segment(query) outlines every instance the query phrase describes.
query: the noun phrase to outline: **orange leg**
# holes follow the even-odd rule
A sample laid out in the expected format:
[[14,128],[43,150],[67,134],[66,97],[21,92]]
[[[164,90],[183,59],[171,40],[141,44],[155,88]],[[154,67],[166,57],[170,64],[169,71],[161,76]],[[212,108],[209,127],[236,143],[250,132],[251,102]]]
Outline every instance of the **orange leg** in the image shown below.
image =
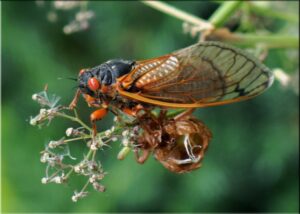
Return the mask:
[[132,108],[123,108],[122,111],[127,114],[131,116],[135,116],[137,115],[139,111],[143,110],[144,108],[143,106],[139,104]]
[[96,121],[100,120],[105,117],[108,112],[109,111],[105,108],[101,108],[103,109],[99,109],[95,111],[90,115],[90,119],[92,124],[93,132],[93,137],[95,137],[97,133]]

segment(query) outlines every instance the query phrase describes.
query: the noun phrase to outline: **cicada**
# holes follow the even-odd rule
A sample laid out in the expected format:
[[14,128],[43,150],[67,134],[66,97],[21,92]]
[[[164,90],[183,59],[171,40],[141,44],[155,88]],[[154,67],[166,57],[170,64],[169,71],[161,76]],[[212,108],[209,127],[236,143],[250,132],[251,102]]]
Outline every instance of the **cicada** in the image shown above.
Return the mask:
[[151,111],[154,107],[169,108],[183,108],[190,109],[227,104],[245,100],[252,98],[264,92],[273,83],[273,76],[270,70],[257,59],[244,51],[223,43],[210,41],[208,42],[201,42],[175,52],[151,59],[138,61],[132,60],[116,59],[110,60],[96,67],[80,70],[78,77],[78,89],[74,98],[70,105],[70,108],[75,108],[79,95],[82,94],[89,106],[100,108],[91,114],[90,119],[93,126],[94,133],[96,133],[96,127],[95,122],[103,118],[109,110],[116,113],[115,109],[119,109],[126,113],[135,116],[140,110]]

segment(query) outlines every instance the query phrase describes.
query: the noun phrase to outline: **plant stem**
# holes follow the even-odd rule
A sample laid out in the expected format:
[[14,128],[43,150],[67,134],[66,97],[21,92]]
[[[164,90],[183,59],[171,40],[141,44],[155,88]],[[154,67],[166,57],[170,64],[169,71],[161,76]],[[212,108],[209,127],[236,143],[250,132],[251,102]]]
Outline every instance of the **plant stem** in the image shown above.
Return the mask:
[[87,155],[86,156],[86,160],[89,160],[90,156],[93,154],[93,150],[90,149]]
[[96,153],[96,151],[93,151],[92,156],[92,161],[95,161]]
[[168,118],[172,118],[184,112],[185,111],[187,110],[185,109],[178,109],[174,110],[170,110],[167,112],[167,116]]
[[83,193],[88,186],[90,182],[89,183],[89,178],[86,183],[81,190],[80,193]]
[[252,2],[249,3],[249,8],[251,11],[251,12],[259,14],[263,16],[276,18],[284,20],[290,22],[299,23],[299,14],[297,15],[288,13],[285,11],[276,11],[271,8],[259,5],[257,1],[255,4]]
[[66,174],[65,178],[67,179],[72,173],[74,171],[74,167],[72,165],[72,167],[68,173]]
[[170,15],[183,21],[192,24],[199,26],[201,26],[202,29],[212,29],[214,28],[212,24],[198,17],[181,10],[174,7],[168,4],[158,1],[140,1],[146,5],[158,10],[166,14]]
[[91,138],[91,136],[87,135],[86,136],[75,138],[64,140],[65,143],[75,141],[84,139],[89,138]]
[[261,43],[263,45],[269,48],[299,48],[299,37],[295,36],[283,35],[264,35],[244,34],[233,34],[232,38],[228,37],[223,37],[225,38],[221,41],[225,41],[234,44],[244,46],[254,46]]
[[224,25],[224,24],[242,4],[244,2],[242,1],[230,1],[222,3],[222,4],[213,14],[209,19],[210,23],[216,27],[220,27]]
[[92,129],[88,126],[82,121],[79,119],[75,117],[70,116],[63,113],[57,112],[56,114],[61,117],[63,117],[71,120],[77,122],[85,128],[91,132],[92,132]]

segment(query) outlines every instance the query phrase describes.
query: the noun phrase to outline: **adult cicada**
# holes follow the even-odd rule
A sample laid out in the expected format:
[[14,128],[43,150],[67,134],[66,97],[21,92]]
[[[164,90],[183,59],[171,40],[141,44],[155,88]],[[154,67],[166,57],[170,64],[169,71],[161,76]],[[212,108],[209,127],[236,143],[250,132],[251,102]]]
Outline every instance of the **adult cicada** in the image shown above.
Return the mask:
[[194,108],[221,105],[249,99],[258,95],[265,91],[273,83],[273,76],[269,69],[252,56],[241,50],[219,42],[202,42],[160,57],[147,60],[137,61],[126,60],[120,59],[108,61],[98,66],[88,69],[82,69],[78,75],[79,88],[74,99],[70,105],[71,108],[75,107],[79,94],[82,94],[90,106],[98,107],[103,109],[94,112],[91,116],[92,122],[103,117],[109,107],[124,110],[124,112],[133,114],[142,108],[149,108],[156,106],[171,108]]
[[[87,69],[83,69],[79,72],[78,81],[79,85],[75,97],[70,105],[71,109],[75,107],[80,94],[82,94],[89,106],[100,108],[91,114],[90,118],[95,136],[96,130],[95,121],[103,118],[109,110],[116,113],[120,110],[135,117],[139,111],[150,112],[154,107],[159,107],[163,109],[176,108],[192,109],[196,108],[221,105],[246,100],[254,97],[264,92],[273,83],[273,75],[269,69],[255,58],[244,51],[234,47],[218,42],[201,42],[188,47],[163,56],[151,59],[138,61],[119,59],[110,60],[98,66]],[[190,120],[187,124],[193,124]]]

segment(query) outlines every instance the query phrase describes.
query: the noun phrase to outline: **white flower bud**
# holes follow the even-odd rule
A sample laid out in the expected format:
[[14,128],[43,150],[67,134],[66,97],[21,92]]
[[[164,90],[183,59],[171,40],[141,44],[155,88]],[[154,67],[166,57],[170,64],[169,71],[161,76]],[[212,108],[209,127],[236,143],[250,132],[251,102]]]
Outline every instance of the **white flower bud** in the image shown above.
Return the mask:
[[40,159],[40,160],[42,163],[46,163],[50,156],[49,153],[45,152],[47,153],[43,153],[43,154]]
[[92,177],[89,178],[89,182],[92,183],[94,183],[96,180],[96,178],[92,176]]
[[35,126],[37,123],[36,118],[31,118],[30,121],[30,125]]
[[93,184],[93,188],[98,191],[100,192],[104,192],[105,191],[105,187],[104,186],[99,184],[100,183],[94,182]]
[[90,149],[93,151],[99,150],[98,149],[97,145],[93,143],[92,145],[91,143]]
[[115,130],[115,126],[112,126],[111,128],[111,132],[114,132]]
[[69,127],[66,131],[66,136],[68,136],[68,137],[72,135],[74,130],[71,126],[70,129]]
[[113,137],[110,139],[114,142],[115,142],[119,139],[117,137]]
[[81,167],[77,165],[75,167],[74,165],[74,170],[76,173],[80,173],[81,169]]
[[75,202],[79,201],[77,200],[84,197],[87,196],[88,192],[82,192],[78,193],[76,191],[72,197],[72,201]]
[[100,173],[102,174],[99,174],[96,176],[97,180],[102,180],[104,177],[105,176],[104,173]]
[[129,145],[129,140],[127,138],[123,138],[122,141],[122,143],[124,147],[128,147]]
[[130,131],[126,130],[122,132],[122,136],[125,136],[123,137],[128,136],[129,132]]
[[72,201],[75,202],[79,201],[78,200],[78,199],[77,195],[73,195],[72,197]]
[[36,101],[37,99],[38,101],[38,94],[33,94],[32,96],[32,100]]
[[59,184],[63,183],[63,178],[59,176],[55,176],[52,180],[53,182]]
[[56,147],[57,145],[57,141],[50,141],[48,145],[50,149],[51,148],[52,149]]
[[43,108],[41,109],[40,110],[40,114],[42,115],[46,115],[47,114],[47,110]]
[[88,165],[89,170],[93,170],[97,169],[97,163],[93,162],[90,162]]
[[41,180],[42,185],[43,184],[47,184],[49,180],[47,177],[43,177]]
[[75,17],[76,20],[80,22],[90,19],[94,16],[94,13],[91,11],[80,11],[82,12],[78,12]]
[[112,132],[111,130],[106,130],[105,133],[106,138],[107,137],[111,136]]
[[123,147],[122,149],[118,154],[117,158],[118,160],[122,160],[127,156],[130,151],[130,148],[128,147]]

